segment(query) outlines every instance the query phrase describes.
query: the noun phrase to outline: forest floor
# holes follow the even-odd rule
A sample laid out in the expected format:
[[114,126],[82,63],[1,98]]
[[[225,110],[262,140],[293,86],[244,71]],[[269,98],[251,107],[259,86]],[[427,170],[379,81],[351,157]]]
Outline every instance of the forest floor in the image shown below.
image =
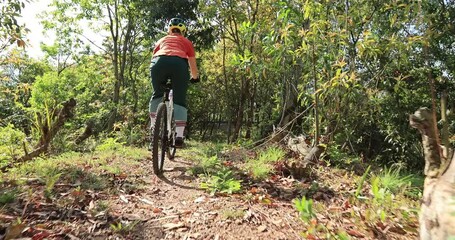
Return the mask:
[[[202,146],[189,144],[188,148],[177,152],[175,160],[166,162],[164,177],[153,176],[149,154],[145,149],[126,148],[90,153],[70,153],[47,159],[38,159],[4,173],[0,181],[0,239],[165,239],[333,239],[416,239],[418,226],[417,215],[418,201],[399,194],[386,194],[387,190],[382,190],[384,196],[380,199],[371,196],[372,187],[365,178],[349,171],[331,167],[321,164],[312,168],[311,173],[298,179],[280,174],[274,175],[260,181],[252,179],[242,170],[246,158],[255,154],[241,148],[231,149],[220,160],[222,165],[230,169],[241,186],[241,190],[236,193],[217,191],[207,191],[207,176],[194,174],[201,162],[194,161],[197,148]],[[302,204],[298,211],[293,199],[300,199]],[[212,182],[209,189],[214,190],[217,186]],[[311,200],[301,200],[305,195]],[[362,186],[358,192],[359,182]]]

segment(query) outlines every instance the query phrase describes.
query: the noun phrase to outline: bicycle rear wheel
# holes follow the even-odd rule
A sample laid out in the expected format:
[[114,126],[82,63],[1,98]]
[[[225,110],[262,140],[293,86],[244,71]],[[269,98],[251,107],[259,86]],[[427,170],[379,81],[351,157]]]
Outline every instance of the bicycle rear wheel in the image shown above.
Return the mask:
[[155,123],[153,130],[152,143],[152,160],[153,170],[156,175],[161,175],[163,172],[164,159],[168,150],[167,123],[166,125],[167,119],[167,109],[165,103],[160,103],[157,109],[157,113]]

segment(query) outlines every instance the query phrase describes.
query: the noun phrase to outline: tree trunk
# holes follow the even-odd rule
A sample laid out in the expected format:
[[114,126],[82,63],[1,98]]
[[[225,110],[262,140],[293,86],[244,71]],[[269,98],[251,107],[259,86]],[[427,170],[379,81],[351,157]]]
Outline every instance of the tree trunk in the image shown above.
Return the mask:
[[[223,54],[222,61],[224,81],[224,91],[227,97],[228,95],[229,97],[230,86],[229,88],[229,83],[226,66],[226,58],[227,54],[226,39],[224,38],[222,39],[223,43]],[[228,113],[228,120],[227,139],[227,143],[230,143],[231,136],[232,122],[232,113],[231,115],[229,109],[231,109],[229,106],[227,111]],[[225,33],[224,33],[222,29],[222,35],[224,36]]]
[[75,143],[75,144],[79,144],[81,143],[92,135],[94,134],[94,129],[95,125],[94,121],[89,120],[86,124],[86,127],[83,133],[76,138]]
[[252,134],[252,130],[255,119],[254,118],[255,107],[256,87],[257,87],[255,82],[253,82],[252,91],[252,92],[248,94],[249,110],[248,108],[246,127],[246,132],[245,137],[246,139],[250,139]]
[[244,115],[245,107],[246,100],[249,88],[249,81],[243,77],[242,81],[241,92],[240,101],[238,107],[235,121],[235,125],[233,133],[231,140],[231,142],[233,142],[237,141],[238,137],[240,136],[241,128],[242,128]]
[[[315,132],[313,146],[315,148],[318,148],[319,142],[320,133],[319,124],[319,100],[318,85],[318,81],[316,71],[316,67],[315,50],[314,43],[312,46],[312,56],[313,72],[312,70],[313,75],[314,93],[315,97],[314,108],[314,122]],[[319,152],[319,150],[315,149],[314,152]]]
[[455,236],[455,205],[453,204],[455,197],[455,162],[452,157],[449,162],[443,155],[438,142],[438,138],[432,113],[428,108],[421,108],[409,117],[411,126],[418,129],[422,135],[422,140],[425,158],[425,177],[423,196],[419,219],[420,229],[420,238],[426,240],[431,240],[448,239]]
[[122,81],[119,69],[119,26],[118,9],[117,0],[114,3],[114,8],[112,11],[109,5],[107,5],[108,15],[109,13],[110,31],[113,45],[112,62],[114,70],[114,74],[115,80],[112,100],[113,104],[113,108],[110,113],[107,123],[107,130],[109,131],[113,130],[113,127],[117,117],[118,108],[120,97],[120,89]]

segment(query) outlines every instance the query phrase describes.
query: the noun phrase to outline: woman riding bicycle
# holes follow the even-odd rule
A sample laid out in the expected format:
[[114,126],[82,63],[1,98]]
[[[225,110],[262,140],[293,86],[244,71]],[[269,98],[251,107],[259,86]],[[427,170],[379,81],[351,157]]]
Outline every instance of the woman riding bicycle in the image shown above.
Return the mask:
[[154,91],[151,98],[149,106],[151,123],[154,126],[156,115],[156,110],[159,103],[162,102],[163,92],[162,86],[170,77],[172,84],[174,107],[174,114],[176,122],[176,138],[175,143],[176,147],[182,147],[184,138],[184,131],[187,120],[187,111],[186,98],[189,80],[195,82],[199,81],[194,48],[192,42],[185,38],[186,28],[184,21],[179,18],[172,18],[168,24],[168,35],[160,39],[155,45],[150,69],[152,84]]

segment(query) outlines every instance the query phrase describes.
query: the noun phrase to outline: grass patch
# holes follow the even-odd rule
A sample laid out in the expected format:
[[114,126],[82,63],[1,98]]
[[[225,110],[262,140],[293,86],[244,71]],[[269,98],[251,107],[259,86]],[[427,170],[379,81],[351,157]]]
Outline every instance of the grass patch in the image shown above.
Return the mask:
[[147,174],[145,169],[141,167],[143,165],[142,160],[147,158],[148,152],[144,149],[128,147],[123,147],[123,150],[120,152],[109,149],[87,154],[83,154],[72,152],[66,153],[49,158],[39,158],[12,169],[3,175],[5,180],[16,180],[16,182],[23,184],[21,179],[37,178],[44,186],[45,196],[50,197],[56,183],[63,182],[79,186],[83,189],[102,190],[108,187],[110,183],[110,179],[109,175],[117,175],[126,173],[131,174],[142,175]]
[[[376,172],[367,167],[363,175],[360,176],[348,170],[343,170],[336,168],[325,167],[315,169],[318,176],[318,182],[322,185],[327,185],[332,187],[335,192],[336,203],[329,203],[320,198],[321,193],[327,194],[329,192],[313,183],[311,185],[305,184],[305,187],[301,193],[302,198],[298,198],[293,201],[295,210],[299,215],[306,229],[304,233],[308,236],[326,236],[331,235],[330,239],[346,239],[345,233],[335,230],[320,222],[319,216],[323,215],[329,218],[334,222],[340,222],[349,219],[363,235],[367,235],[368,224],[373,223],[385,226],[393,226],[400,230],[406,231],[406,235],[412,238],[418,234],[415,228],[415,224],[418,224],[418,211],[420,204],[416,199],[407,197],[408,191],[421,183],[418,176],[407,174],[394,168]],[[387,237],[393,238],[397,233],[387,233]],[[308,194],[314,189],[317,195]]]
[[230,146],[221,143],[199,142],[189,140],[185,142],[187,146],[187,147],[178,151],[178,154],[184,158],[184,159],[192,161],[196,163],[199,163],[201,157],[214,156],[220,157],[221,153],[222,153],[230,148]]
[[262,180],[267,178],[271,174],[273,170],[273,166],[270,164],[269,164],[255,160],[253,159],[254,160],[250,160],[246,163],[246,167],[247,169],[250,173],[254,180]]
[[420,198],[421,194],[421,186],[417,187],[418,184],[424,184],[420,181],[424,179],[416,175],[403,173],[400,168],[394,167],[390,167],[376,173],[371,173],[369,179],[365,180],[368,170],[358,181],[358,187],[365,185],[370,191],[364,196],[360,196],[359,187],[351,200],[354,205],[365,208],[365,212],[364,217],[367,222],[382,222],[382,223],[398,221],[413,222],[417,220],[419,204],[416,200]]
[[231,220],[242,219],[244,217],[245,213],[245,211],[244,210],[226,209],[221,212],[221,218],[224,220]]
[[0,191],[0,205],[5,205],[11,203],[13,203],[16,199],[18,192],[18,190],[16,189],[4,189]]
[[196,176],[200,174],[211,174],[217,171],[217,170],[221,165],[221,164],[217,156],[210,156],[212,157],[204,156],[200,156],[197,161],[195,165],[191,167],[188,171],[193,175]]
[[417,194],[422,191],[420,190],[423,186],[423,177],[420,177],[414,174],[407,174],[403,173],[399,167],[393,167],[389,168],[385,168],[384,170],[373,176],[372,181],[377,181],[378,187],[383,188],[395,194],[401,193],[405,193],[411,191]]
[[274,169],[274,164],[282,160],[285,156],[285,152],[280,148],[272,146],[259,153],[257,158],[249,159],[245,166],[246,169],[251,175],[255,180],[262,180],[267,178],[273,173]]
[[121,142],[120,143],[118,138],[105,138],[102,143],[97,146],[96,146],[95,150],[101,152],[110,150],[117,151],[122,151],[124,148],[124,143]]
[[57,182],[60,178],[62,174],[63,173],[55,173],[57,174],[50,175],[46,175],[45,181],[45,185],[44,194],[46,198],[51,198],[52,196],[54,187]]
[[283,159],[285,155],[285,151],[278,147],[273,146],[266,149],[266,150],[260,153],[259,152],[259,156],[257,160],[259,162],[272,164],[277,162]]
[[90,211],[91,216],[95,217],[97,215],[101,213],[104,213],[109,211],[110,210],[109,201],[99,200],[95,203],[95,207],[92,209]]

